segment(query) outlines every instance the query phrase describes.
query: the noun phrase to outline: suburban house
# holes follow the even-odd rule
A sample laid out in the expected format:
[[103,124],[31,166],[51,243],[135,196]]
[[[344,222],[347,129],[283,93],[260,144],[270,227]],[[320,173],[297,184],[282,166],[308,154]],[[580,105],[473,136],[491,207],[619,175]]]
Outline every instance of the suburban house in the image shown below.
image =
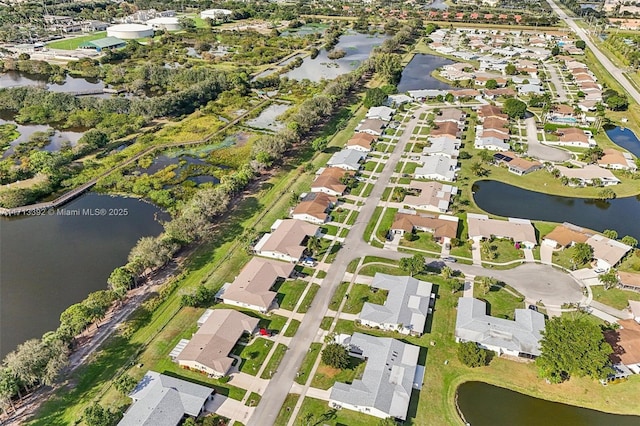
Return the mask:
[[459,126],[464,126],[466,117],[466,113],[462,110],[455,108],[447,108],[443,109],[434,117],[433,122],[436,123],[452,122]]
[[428,232],[432,234],[435,241],[441,244],[446,244],[457,235],[458,223],[459,219],[455,216],[441,215],[437,217],[425,215],[419,215],[414,211],[400,210],[394,217],[394,221],[389,231],[394,235],[404,236],[405,233],[411,233],[417,231]]
[[537,243],[535,229],[528,219],[510,218],[506,221],[503,220],[489,219],[488,215],[469,213],[467,215],[469,237],[475,241],[479,241],[494,237],[511,239],[516,243],[520,243],[526,248],[532,249]]
[[182,339],[170,354],[171,357],[180,367],[205,374],[211,377],[219,378],[226,376],[234,363],[234,359],[229,354],[240,338],[245,334],[253,334],[257,327],[259,319],[231,309],[208,309],[197,323],[202,324],[190,340]]
[[[617,274],[618,274],[619,286],[623,288],[631,290],[640,291],[640,273],[633,273],[618,271]],[[637,320],[640,321],[640,311],[639,309],[637,315]]]
[[386,106],[378,106],[376,107],[371,107],[366,114],[366,119],[376,119],[388,122],[392,120],[393,114],[395,114],[396,110]]
[[412,390],[421,388],[424,373],[424,369],[417,366],[420,348],[416,346],[403,343],[396,339],[376,337],[355,332],[350,339],[349,346],[350,354],[366,360],[366,365],[361,379],[356,379],[350,384],[336,382],[332,388],[330,395],[329,406],[338,409],[344,408],[382,418],[392,417],[401,420],[405,420],[407,416]]
[[367,119],[362,120],[356,129],[356,132],[360,132],[367,133],[371,134],[375,136],[381,136],[386,126],[386,122],[382,120],[378,119],[371,119],[367,118]]
[[389,331],[397,331],[406,335],[422,336],[430,310],[430,305],[435,296],[432,292],[432,283],[421,281],[409,276],[398,276],[376,273],[370,286],[375,289],[388,290],[386,302],[382,305],[365,302],[357,320],[363,325],[374,328],[378,328]]
[[603,157],[598,160],[597,162],[600,167],[617,170],[626,170],[634,171],[638,170],[633,157],[630,153],[621,151],[614,149],[605,149]]
[[457,194],[457,188],[451,185],[432,181],[427,182],[421,181],[411,181],[408,187],[413,190],[419,191],[419,195],[407,195],[404,197],[403,204],[411,208],[418,210],[424,210],[444,213],[448,210],[451,198]]
[[314,181],[311,185],[311,191],[325,193],[334,196],[342,196],[348,187],[342,181],[343,177],[353,175],[353,173],[336,167],[328,167],[319,170],[319,173]]
[[530,95],[532,94],[537,95],[541,95],[544,93],[544,89],[539,85],[535,84],[528,83],[530,84],[522,84],[517,86],[517,88],[518,94],[525,95]]
[[427,141],[431,144],[423,148],[422,155],[437,155],[444,156],[450,158],[457,158],[459,154],[459,150],[461,145],[461,139],[453,139],[448,137],[444,137],[430,137]]
[[291,218],[301,220],[321,225],[328,221],[330,218],[329,213],[336,203],[337,202],[337,198],[321,192],[310,192],[305,195],[297,206],[292,211]]
[[511,356],[532,358],[541,355],[540,342],[545,326],[544,315],[531,309],[515,309],[515,321],[494,317],[487,315],[486,302],[470,297],[463,297],[458,300],[457,314],[455,330],[455,338],[457,342],[475,342],[478,346],[495,352],[499,355],[505,354]]
[[609,357],[614,365],[621,364],[625,366],[635,374],[640,374],[640,324],[633,320],[619,320],[620,329],[609,329],[604,332],[605,339],[611,345],[613,352]]
[[507,121],[508,116],[502,112],[501,108],[493,105],[482,105],[478,110],[478,116],[483,122],[487,118],[493,117],[497,118],[501,118]]
[[169,376],[153,371],[148,371],[133,391],[129,395],[133,402],[118,424],[120,426],[176,426],[182,423],[186,416],[197,417],[203,413],[206,403],[213,399],[214,389]]
[[455,180],[457,168],[457,160],[442,156],[427,156],[422,158],[423,165],[415,170],[414,175],[416,179],[429,179],[452,182]]
[[474,147],[477,149],[484,149],[492,151],[507,151],[511,148],[509,144],[503,141],[504,139],[493,136],[485,136],[479,132],[482,136],[476,136],[474,143]]
[[403,94],[393,94],[389,95],[385,103],[386,105],[391,106],[397,106],[412,102],[413,98],[407,95]]
[[418,101],[423,101],[426,99],[431,99],[436,98],[439,96],[445,97],[449,93],[445,90],[429,89],[423,89],[419,90],[411,90],[407,92],[409,96]]
[[617,265],[632,248],[632,247],[621,242],[611,239],[600,234],[594,234],[587,239],[586,243],[590,245],[593,249],[593,258],[596,262],[595,268],[607,271],[611,268]]
[[345,170],[356,171],[360,169],[361,163],[366,156],[366,154],[361,151],[352,149],[344,149],[333,154],[333,155],[327,163],[327,166],[341,168]]
[[483,134],[488,131],[492,131],[494,132],[501,133],[508,136],[509,134],[509,130],[506,126],[508,125],[508,121],[500,118],[494,117],[490,117],[485,119],[482,125]]
[[257,255],[292,262],[296,262],[300,260],[306,248],[306,241],[308,237],[316,235],[319,229],[318,226],[300,220],[292,219],[279,219],[271,226],[271,232],[264,235],[253,248]]
[[521,176],[543,168],[542,162],[525,160],[512,152],[501,152],[493,155],[493,160],[495,164],[500,165],[504,164],[510,172]]
[[593,185],[595,180],[599,180],[602,186],[609,186],[619,184],[621,181],[610,171],[593,164],[589,164],[581,168],[569,168],[562,166],[555,166],[561,175],[569,179],[576,179],[580,186],[589,185]]
[[460,128],[457,123],[447,121],[445,122],[437,123],[435,128],[431,129],[430,134],[432,136],[446,136],[455,139],[459,139],[461,134]]
[[517,94],[516,93],[514,89],[506,87],[508,88],[486,89],[483,90],[483,94],[486,98],[494,100],[499,97],[501,96],[506,97],[513,97]]
[[553,248],[565,248],[579,242],[584,244],[593,233],[577,226],[566,222],[561,225],[556,226],[551,232],[544,237],[542,243]]
[[294,268],[294,264],[288,262],[284,262],[256,257],[253,257],[245,266],[232,283],[225,284],[221,292],[216,298],[227,304],[251,309],[265,314],[273,306],[277,293],[271,290],[279,280],[283,280],[289,278],[293,272]]
[[364,152],[371,152],[373,143],[377,140],[376,136],[366,133],[356,133],[352,138],[347,141],[346,148],[348,149],[352,149]]
[[557,141],[546,140],[545,143],[550,145],[569,146],[587,148],[597,145],[591,136],[581,129],[577,128],[560,128],[555,132],[560,135]]

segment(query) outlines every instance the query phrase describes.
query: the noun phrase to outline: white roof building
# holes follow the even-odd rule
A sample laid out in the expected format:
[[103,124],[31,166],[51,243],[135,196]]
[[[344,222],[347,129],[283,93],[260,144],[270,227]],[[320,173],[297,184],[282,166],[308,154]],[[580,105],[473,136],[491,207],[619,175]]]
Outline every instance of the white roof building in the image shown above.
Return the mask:
[[373,119],[377,119],[385,121],[391,121],[394,113],[395,115],[396,110],[386,106],[380,106],[376,107],[371,107],[366,114],[366,118]]
[[457,188],[451,185],[433,181],[426,182],[422,181],[411,181],[407,188],[415,189],[421,192],[417,195],[407,195],[404,197],[403,204],[411,208],[418,210],[424,210],[444,213],[449,209],[449,205],[452,197],[457,194]]
[[618,241],[611,239],[600,234],[594,234],[587,239],[586,243],[590,245],[593,249],[593,257],[596,261],[596,268],[600,268],[608,271],[611,268],[618,264],[632,248],[632,247]]
[[479,241],[493,237],[510,239],[517,243],[521,243],[527,248],[533,248],[537,244],[537,240],[534,227],[528,219],[510,218],[506,221],[502,220],[490,219],[487,215],[471,213],[467,213],[467,217],[469,238]]
[[329,406],[336,408],[344,408],[375,416],[381,418],[393,417],[405,421],[413,388],[419,389],[422,385],[423,377],[419,374],[425,370],[417,368],[418,357],[420,349],[416,346],[403,343],[396,339],[376,337],[359,333],[354,333],[349,344],[352,354],[366,359],[366,365],[361,379],[356,379],[350,384],[336,382],[331,390]]
[[457,160],[437,155],[439,156],[431,156],[423,157],[423,165],[415,169],[414,176],[418,179],[430,179],[451,182],[455,181],[457,169]]
[[361,151],[352,149],[342,149],[344,150],[334,153],[334,154],[327,163],[327,166],[340,168],[344,170],[356,171],[360,169],[361,164],[360,164],[363,159],[366,158],[366,154]]
[[492,136],[484,137],[480,136],[475,138],[474,143],[474,147],[477,149],[484,149],[492,151],[510,151],[510,145],[504,141],[498,138]]
[[494,351],[499,354],[506,354],[514,356],[540,356],[540,342],[545,326],[544,314],[528,309],[515,309],[515,321],[490,316],[486,314],[486,303],[478,299],[467,297],[461,297],[458,301],[455,336],[457,342],[474,342],[483,348]]

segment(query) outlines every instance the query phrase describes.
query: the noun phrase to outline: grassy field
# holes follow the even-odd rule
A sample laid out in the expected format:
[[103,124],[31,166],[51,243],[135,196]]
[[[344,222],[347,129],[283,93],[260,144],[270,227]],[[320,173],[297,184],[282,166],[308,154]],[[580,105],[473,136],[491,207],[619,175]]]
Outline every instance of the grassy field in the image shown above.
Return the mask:
[[261,375],[261,378],[266,379],[270,379],[276,372],[288,348],[285,344],[278,343],[278,344],[273,354],[269,360],[266,367]]
[[47,47],[51,49],[74,50],[78,48],[81,44],[86,42],[100,39],[106,37],[107,35],[106,31],[102,31],[81,36],[75,37],[69,39],[59,40],[47,43]]
[[371,426],[376,424],[380,419],[350,410],[339,410],[331,409],[325,401],[309,397],[305,397],[297,417],[296,425],[317,425],[340,426],[344,425],[353,426]]
[[361,378],[366,364],[365,361],[358,358],[350,357],[349,359],[350,363],[348,368],[342,369],[337,369],[327,365],[321,361],[312,380],[311,386],[325,390],[328,389],[337,382],[347,383],[351,383],[353,380]]
[[364,284],[354,284],[349,294],[346,302],[344,306],[343,312],[352,314],[356,314],[360,312],[365,302],[367,302],[382,305],[386,301],[387,291],[373,289],[369,286]]
[[597,286],[591,286],[591,292],[592,290],[594,300],[620,310],[627,308],[629,300],[640,301],[640,293],[633,291],[625,290],[617,288],[612,288],[605,291],[604,286],[599,285]]
[[503,263],[524,258],[524,254],[522,250],[516,249],[513,242],[509,240],[499,239],[495,239],[491,242],[482,243],[488,245],[491,251],[491,253],[497,255],[495,258],[481,250],[482,260],[485,261],[489,261],[497,263]]
[[314,298],[320,288],[319,284],[313,283],[307,292],[297,311],[297,312],[302,313],[306,313],[311,306]]
[[232,352],[242,358],[242,362],[239,368],[240,371],[255,376],[258,372],[260,368],[265,361],[267,356],[273,345],[273,341],[262,338],[257,338],[253,343],[247,346],[237,345]]
[[329,305],[329,309],[334,310],[332,311],[337,311],[344,297],[350,282],[341,282],[335,290]]
[[490,290],[485,294],[481,291],[478,286],[474,286],[474,297],[483,300],[487,302],[488,314],[495,317],[504,318],[514,320],[514,310],[520,308],[524,308],[523,301],[524,299],[521,295],[515,296],[512,293],[501,286],[492,286]]
[[300,325],[300,321],[296,320],[297,319],[292,319],[285,331],[284,334],[285,337],[293,337],[297,331]]
[[308,283],[302,280],[297,280],[293,281],[286,281],[279,287],[278,292],[278,303],[281,308],[286,310],[293,311]]
[[432,233],[422,232],[418,232],[415,234],[418,238],[416,240],[410,241],[405,238],[401,239],[401,245],[405,247],[431,251],[439,253],[441,252],[442,248],[438,243],[434,241]]
[[322,343],[315,342],[311,344],[310,348],[305,357],[298,372],[298,374],[295,380],[297,383],[302,384],[306,383],[307,380],[313,366],[320,352],[321,346],[322,348]]

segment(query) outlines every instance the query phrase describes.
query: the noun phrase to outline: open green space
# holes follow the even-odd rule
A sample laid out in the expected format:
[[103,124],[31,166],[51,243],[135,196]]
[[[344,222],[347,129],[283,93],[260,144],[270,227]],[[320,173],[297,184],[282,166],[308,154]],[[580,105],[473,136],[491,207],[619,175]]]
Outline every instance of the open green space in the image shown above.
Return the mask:
[[486,294],[480,289],[478,285],[474,285],[474,297],[486,301],[487,305],[488,314],[495,317],[514,320],[514,310],[526,307],[523,305],[524,297],[513,290],[508,289],[501,285],[492,286]]
[[287,350],[287,346],[281,343],[278,343],[275,350],[269,360],[266,367],[261,375],[261,378],[266,379],[270,379],[276,373],[281,362]]
[[605,289],[603,285],[598,285],[596,286],[591,286],[591,290],[593,295],[593,299],[616,309],[622,310],[628,307],[629,300],[640,301],[640,293],[633,291],[616,288]]
[[106,31],[102,31],[85,35],[55,41],[47,43],[47,47],[51,49],[72,50],[78,49],[80,45],[86,42],[97,40],[106,37],[107,35]]
[[505,239],[494,239],[481,242],[481,252],[482,260],[498,263],[503,263],[524,258],[524,254],[521,249],[516,249],[513,241]]
[[295,379],[296,383],[301,384],[305,384],[308,378],[312,368],[320,352],[323,343],[315,342],[311,344],[311,345],[303,361]]
[[312,380],[311,385],[313,387],[326,390],[333,386],[337,382],[351,384],[354,380],[362,378],[362,374],[366,365],[365,361],[361,359],[353,357],[349,357],[349,367],[342,369],[335,368],[325,364],[321,361]]
[[405,247],[412,248],[440,253],[443,248],[433,239],[433,234],[426,232],[417,232],[413,235],[415,235],[416,239],[412,241],[406,238],[402,239],[400,244]]
[[552,260],[554,264],[558,265],[570,270],[580,269],[589,265],[589,263],[577,263],[574,258],[575,252],[575,247],[570,247],[565,249],[554,251],[552,256]]
[[344,307],[343,312],[351,314],[356,314],[360,312],[365,302],[367,302],[381,305],[385,303],[388,291],[384,290],[376,289],[364,284],[354,284],[351,289],[347,297]]
[[267,356],[273,345],[273,341],[262,338],[256,338],[254,342],[246,346],[240,345],[236,345],[232,351],[236,355],[240,356],[243,359],[239,368],[240,371],[255,376],[262,365],[265,361]]

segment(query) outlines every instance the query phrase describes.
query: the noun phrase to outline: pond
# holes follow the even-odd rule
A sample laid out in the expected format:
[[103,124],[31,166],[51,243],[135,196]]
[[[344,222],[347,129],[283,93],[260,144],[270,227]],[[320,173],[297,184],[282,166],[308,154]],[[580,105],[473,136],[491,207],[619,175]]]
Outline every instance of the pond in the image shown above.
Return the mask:
[[617,145],[627,150],[637,157],[640,157],[640,141],[633,131],[629,129],[622,127],[614,126],[610,126],[605,128],[607,136]]
[[293,79],[300,80],[307,79],[315,82],[325,79],[334,79],[340,75],[345,74],[357,68],[361,62],[369,58],[371,52],[374,47],[380,45],[389,36],[383,35],[373,35],[354,33],[347,33],[341,37],[335,48],[343,50],[347,53],[343,58],[332,60],[328,58],[326,49],[321,49],[317,57],[313,59],[309,56],[304,59],[302,66],[281,75]]
[[292,106],[287,104],[273,103],[263,110],[258,117],[246,121],[246,125],[255,128],[267,130],[277,131],[283,128],[284,124],[276,119]]
[[[46,132],[53,131],[53,134],[49,137],[50,143],[41,149],[51,152],[59,150],[65,142],[69,142],[71,146],[75,146],[84,133],[83,131],[74,129],[57,130],[48,125],[42,125],[30,124],[22,125],[15,122],[12,115],[0,112],[0,125],[5,124],[13,124],[17,126],[16,130],[20,133],[19,137],[10,143],[11,148],[23,142],[27,142],[34,133],[39,132]],[[2,156],[4,159],[14,151],[9,147]]]
[[106,85],[98,79],[93,79],[77,77],[73,77],[69,75],[66,76],[64,83],[59,84],[55,83],[48,83],[48,76],[38,75],[32,75],[17,71],[10,71],[0,74],[0,89],[4,88],[30,86],[45,88],[51,91],[58,92],[80,92],[94,90],[102,90]]
[[438,56],[427,54],[416,54],[405,68],[402,73],[400,81],[398,85],[398,93],[403,93],[407,91],[427,89],[434,90],[441,90],[451,89],[452,86],[436,79],[431,75],[434,70],[445,65],[456,63],[449,59]]
[[485,180],[474,183],[473,188],[475,201],[481,209],[491,214],[507,217],[523,218],[561,223],[565,221],[600,232],[606,229],[612,229],[617,231],[620,237],[628,235],[640,240],[640,196],[620,198],[606,201],[601,200],[550,195],[523,189],[497,181],[489,180]]
[[530,426],[551,425],[574,426],[601,426],[605,425],[626,426],[637,426],[640,422],[640,417],[636,416],[620,415],[611,414],[589,409],[539,399],[485,383],[481,382],[465,382],[457,388],[457,404],[466,422],[472,426],[498,426],[507,425]]
[[[5,218],[0,219],[0,263],[0,357],[4,356],[25,340],[39,337],[47,331],[57,328],[61,312],[71,305],[84,299],[90,292],[107,288],[106,280],[113,269],[126,263],[128,253],[140,237],[158,235],[163,229],[155,219],[158,214],[164,216],[158,208],[148,203],[131,198],[114,197],[89,193],[60,208],[62,212],[81,212],[76,216],[63,215]],[[127,214],[122,216],[91,216],[82,214],[82,209],[127,209]]]
[[427,9],[431,9],[444,10],[448,9],[448,6],[444,0],[435,0],[430,3],[424,6]]

